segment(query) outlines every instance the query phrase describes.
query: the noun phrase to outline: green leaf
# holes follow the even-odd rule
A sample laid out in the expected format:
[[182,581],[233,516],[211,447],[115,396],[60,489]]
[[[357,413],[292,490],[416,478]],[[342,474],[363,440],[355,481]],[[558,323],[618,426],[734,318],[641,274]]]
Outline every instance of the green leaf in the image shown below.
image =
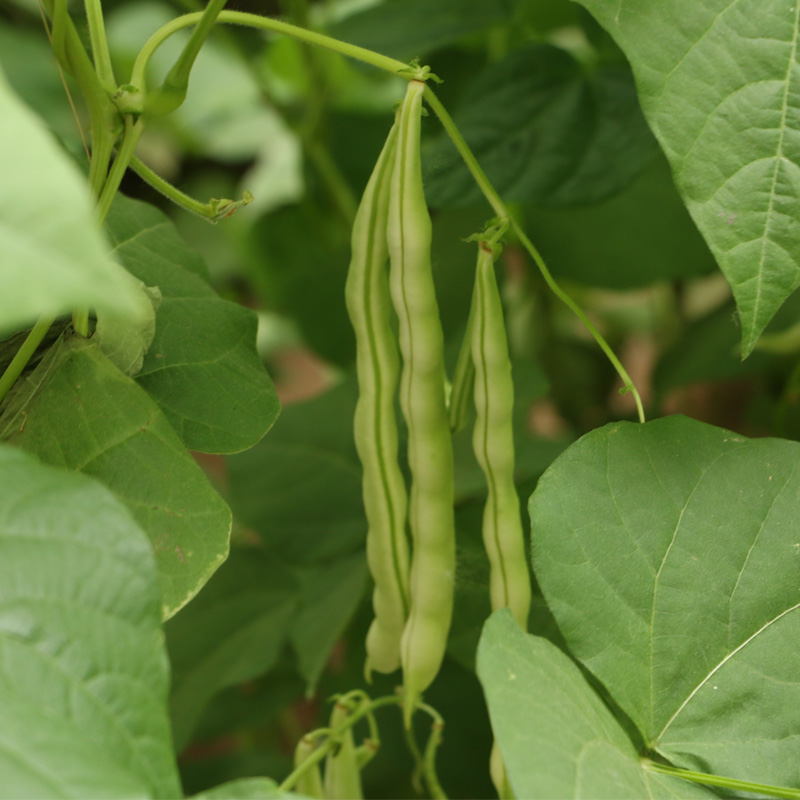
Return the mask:
[[14,95],[0,71],[0,173],[3,177],[3,190],[0,201],[0,334],[11,333],[34,322],[39,316],[54,316],[81,306],[109,310],[134,317],[142,315],[141,300],[127,280],[123,269],[110,258],[106,243],[98,230],[86,181],[45,130],[42,122]]
[[233,549],[227,561],[210,580],[202,593],[181,613],[167,623],[166,632],[173,674],[170,707],[176,748],[179,752],[188,744],[192,731],[209,701],[220,690],[264,674],[274,666],[287,636],[289,620],[297,604],[297,584],[289,572],[262,551],[254,548]]
[[[656,144],[641,115],[631,74],[624,63],[607,63],[589,71],[564,50],[550,45],[535,44],[519,49],[483,73],[466,94],[453,119],[497,191],[507,201],[552,206],[582,205],[596,202],[624,188],[641,172],[656,151]],[[464,207],[482,202],[482,195],[452,143],[443,136],[426,153],[426,196],[432,206]]]
[[155,337],[136,380],[158,403],[167,418],[188,448],[209,453],[232,453],[251,447],[265,434],[277,417],[280,407],[272,382],[264,369],[255,349],[256,317],[253,312],[219,298],[207,283],[205,266],[199,256],[187,247],[164,215],[149,205],[118,197],[109,215],[107,224],[117,255],[130,272],[149,286],[159,286],[163,299],[158,311]]
[[700,5],[692,0],[671,0],[635,6],[616,0],[579,0],[614,37],[633,65],[642,106],[649,123],[669,159],[681,195],[733,289],[742,320],[742,351],[746,357],[777,308],[800,283],[800,181],[797,167],[800,157],[797,45],[800,34],[800,5],[776,0],[711,0]]
[[0,798],[97,798],[130,797],[176,798],[181,794],[166,711],[168,672],[160,625],[160,602],[154,561],[149,542],[125,508],[103,487],[86,477],[43,466],[28,454],[0,445],[0,676]]
[[800,603],[796,592],[800,547],[796,528],[800,444],[776,439],[749,439],[681,417],[671,417],[640,425],[619,422],[591,432],[565,451],[542,477],[530,503],[533,561],[538,581],[572,653],[592,671],[638,727],[648,747],[681,766],[755,782],[796,786],[800,781],[800,684],[796,668],[796,644],[800,637]]
[[674,186],[666,159],[659,157],[651,161],[628,187],[599,203],[571,208],[530,208],[526,214],[526,230],[555,276],[593,286],[622,289],[651,285],[658,281],[708,273],[716,269],[716,262],[687,212]]
[[149,310],[148,314],[140,320],[130,320],[124,316],[112,313],[99,313],[94,338],[101,350],[118,369],[127,375],[134,376],[139,372],[142,366],[145,354],[151,345],[156,332],[156,313],[161,303],[161,293],[158,287],[148,287],[131,276],[131,280],[147,301]]
[[288,792],[281,791],[276,782],[268,778],[245,778],[227,782],[213,788],[192,796],[189,800],[289,800],[293,798],[302,798],[303,796]]
[[295,571],[301,587],[301,605],[291,622],[290,641],[297,656],[299,672],[305,679],[309,693],[315,688],[337,639],[341,636],[365,591],[367,571],[364,553],[359,553]]
[[120,373],[92,342],[75,337],[57,345],[21,387],[0,423],[0,437],[39,456],[44,461],[96,477],[122,500],[151,539],[161,581],[164,617],[171,616],[194,596],[227,555],[231,516],[227,507],[186,450],[153,400],[131,379]]
[[678,339],[661,355],[653,375],[653,388],[662,396],[672,389],[694,383],[727,380],[755,375],[770,365],[774,358],[757,350],[745,361],[741,360],[741,333],[734,304],[732,299],[709,314],[686,325]]
[[354,381],[348,381],[312,400],[288,406],[270,435],[250,451],[227,459],[231,504],[238,518],[256,530],[269,556],[290,568],[300,584],[299,605],[291,624],[290,640],[298,659],[299,670],[313,689],[331,650],[364,594],[366,524],[363,511],[361,469],[353,443],[352,422],[356,399]]
[[[355,340],[344,302],[344,289],[350,257],[349,235],[338,221],[308,203],[281,208],[251,228],[248,244],[258,255],[252,259],[251,277],[265,304],[289,314],[298,324],[307,343],[326,360],[345,367],[351,364],[355,356]],[[386,132],[391,125],[387,118]]]
[[515,5],[507,0],[471,0],[467,5],[461,0],[438,0],[434,5],[427,0],[402,0],[402,2],[386,2],[346,18],[329,29],[329,35],[385,54],[403,61],[424,56],[469,34],[483,31],[492,26],[510,19]]
[[364,545],[366,525],[363,511],[361,469],[353,444],[352,423],[355,401],[353,384],[344,384],[312,400],[288,406],[270,435],[252,449],[228,459],[231,506],[239,519],[259,532],[270,549],[278,549],[284,559],[297,564],[309,564],[352,553]]
[[[11,87],[35,113],[39,115],[61,140],[69,140],[70,148],[82,148],[76,126],[74,114],[70,108],[63,82],[52,54],[52,48],[39,31],[29,30],[18,25],[13,26],[4,20],[0,24],[0,64]],[[72,85],[67,77],[68,85]]]
[[570,659],[550,641],[524,633],[506,609],[494,613],[486,623],[478,649],[477,670],[486,696],[493,729],[502,753],[510,784],[516,797],[547,800],[554,798],[681,798],[716,797],[710,791],[674,778],[653,774],[644,769],[632,744],[622,728]]

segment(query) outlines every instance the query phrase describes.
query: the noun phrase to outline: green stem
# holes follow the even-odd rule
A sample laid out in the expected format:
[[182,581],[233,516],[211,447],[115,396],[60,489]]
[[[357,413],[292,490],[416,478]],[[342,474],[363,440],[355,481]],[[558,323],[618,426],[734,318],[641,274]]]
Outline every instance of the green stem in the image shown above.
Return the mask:
[[114,135],[105,127],[101,127],[98,131],[92,130],[92,146],[89,179],[90,188],[95,198],[99,197],[107,179],[113,151]]
[[415,765],[411,777],[411,786],[418,795],[422,795],[422,788],[421,777],[425,768],[423,757],[413,731],[413,726],[407,726],[402,726],[407,746]]
[[89,334],[89,312],[87,308],[81,308],[73,311],[72,320],[73,328],[75,333],[83,338],[87,338]]
[[212,222],[231,215],[235,209],[252,201],[252,195],[246,192],[241,200],[237,201],[226,199],[213,199],[206,203],[201,202],[182,191],[161,177],[134,155],[130,161],[129,167],[143,180],[162,195],[182,208]]
[[800,800],[800,789],[773,786],[745,781],[693,771],[653,762],[648,759],[643,759],[643,767],[650,772],[680,778],[694,783],[725,788],[733,790],[760,794],[778,798],[785,798],[789,800]]
[[102,226],[109,211],[114,198],[127,168],[130,163],[143,128],[142,120],[134,121],[131,115],[127,115],[125,119],[125,127],[121,143],[118,148],[116,157],[100,194],[97,206],[97,215],[99,223]]
[[491,184],[466,143],[449,114],[430,88],[426,86],[425,97],[466,164],[476,182],[495,213],[501,218],[509,220],[510,226],[532,258],[549,288],[581,321],[588,330],[614,367],[624,384],[624,390],[633,393],[640,422],[644,422],[645,418],[641,398],[631,378],[604,338],[582,310],[561,288],[553,278],[542,257],[508,209]]
[[426,746],[423,760],[425,779],[432,797],[436,800],[447,800],[447,796],[439,782],[435,762],[436,753],[442,740],[442,733],[445,726],[444,719],[434,708],[420,701],[416,707],[431,716],[433,721],[430,735]]
[[67,0],[54,0],[52,13],[51,32],[51,41],[54,52],[58,61],[63,68],[69,68],[69,62],[66,49],[66,41],[68,17]]
[[[633,394],[640,422],[646,421],[640,395],[629,375],[604,338],[582,310],[559,286],[550,273],[542,257],[496,192],[446,110],[430,88],[426,86],[426,99],[459,152],[484,196],[498,216],[509,221],[510,226],[532,258],[551,291],[579,318],[608,358],[623,382],[625,391]],[[317,45],[392,73],[412,80],[416,77],[405,63],[288,23],[243,12],[222,11],[218,18],[220,22],[247,26],[287,35],[304,42]],[[138,55],[131,75],[131,84],[143,91],[146,66],[159,45],[178,30],[198,22],[202,14],[194,13],[176,18],[153,34]]]
[[85,0],[85,8],[88,24],[89,35],[95,70],[100,83],[108,92],[113,93],[117,87],[113,72],[104,23],[101,0]]
[[432,723],[431,733],[425,748],[424,761],[424,767],[425,779],[432,798],[435,800],[447,800],[447,796],[439,782],[435,764],[436,753],[440,743],[441,745],[443,725],[438,722]]
[[0,403],[4,399],[15,383],[28,363],[55,320],[55,316],[43,316],[36,323],[0,378]]
[[297,783],[301,777],[313,767],[321,762],[337,745],[337,740],[332,736],[324,742],[312,753],[295,769],[291,772],[278,788],[280,792],[286,792],[291,790]]
[[67,62],[61,62],[62,67],[74,74],[86,103],[89,114],[92,139],[92,168],[96,174],[105,177],[116,131],[119,126],[119,118],[115,107],[103,86],[72,22],[59,5],[62,0],[45,0],[45,7],[55,27],[58,18],[58,24],[64,26],[64,52]]
[[[191,70],[202,46],[216,22],[227,0],[209,0],[205,10],[199,13],[199,19],[188,41],[173,67],[168,73],[161,87],[147,98],[145,107],[149,116],[159,116],[172,112],[182,104],[186,97]],[[144,87],[134,83],[139,89]]]
[[[328,752],[336,746],[343,733],[354,725],[365,716],[371,716],[376,709],[390,705],[400,705],[401,700],[396,694],[372,700],[361,690],[355,690],[338,699],[340,703],[351,697],[358,697],[362,699],[360,706],[347,716],[339,726],[327,730],[329,738],[316,750],[280,784],[279,791],[289,791],[306,771],[324,759]],[[313,731],[310,735],[315,736],[320,735],[322,731]],[[373,733],[372,722],[370,728]]]
[[[393,74],[397,74],[409,68],[407,64],[361,47],[346,43],[325,35],[274,19],[244,12],[222,11],[218,17],[218,22],[245,26],[281,34],[334,51],[351,58],[356,59]],[[136,59],[131,75],[131,84],[141,90],[146,87],[145,70],[155,50],[168,38],[179,30],[197,24],[202,16],[202,12],[195,12],[175,18],[154,33],[145,44]]]

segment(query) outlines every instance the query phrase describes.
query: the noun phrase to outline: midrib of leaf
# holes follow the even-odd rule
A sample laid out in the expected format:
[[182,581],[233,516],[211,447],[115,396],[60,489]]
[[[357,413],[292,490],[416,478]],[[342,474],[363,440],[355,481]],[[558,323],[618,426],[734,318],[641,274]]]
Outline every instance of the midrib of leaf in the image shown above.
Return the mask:
[[698,692],[710,679],[721,668],[732,658],[758,636],[773,624],[788,614],[796,610],[800,609],[800,602],[785,610],[775,617],[767,622],[737,647],[722,659],[700,682],[668,720],[664,727],[656,738],[657,742],[661,740],[665,733],[672,723]]
[[795,9],[794,31],[790,56],[786,73],[777,151],[770,190],[757,274],[754,305],[748,337],[748,341],[752,344],[755,330],[758,324],[758,311],[761,300],[765,261],[766,257],[766,246],[769,239],[769,231],[772,226],[773,208],[778,175],[781,165],[785,159],[783,152],[787,111],[789,103],[789,91],[792,81],[792,69],[796,61],[798,37],[800,21],[800,2],[795,2]]
[[[709,469],[722,457],[718,456],[702,470],[692,491],[683,504],[669,544],[656,573],[654,581],[653,596],[650,625],[649,654],[650,720],[651,724],[655,721],[654,662],[655,657],[654,648],[654,640],[656,605],[660,576],[676,538],[686,510]],[[653,461],[648,450],[648,456],[654,473],[659,483],[667,494],[667,490]]]

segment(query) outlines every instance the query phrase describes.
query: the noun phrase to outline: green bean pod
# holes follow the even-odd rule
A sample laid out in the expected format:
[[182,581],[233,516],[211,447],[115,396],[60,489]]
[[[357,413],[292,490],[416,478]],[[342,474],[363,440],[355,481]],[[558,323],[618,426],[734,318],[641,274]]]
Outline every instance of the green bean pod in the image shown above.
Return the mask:
[[465,427],[469,419],[469,412],[474,391],[475,370],[472,355],[472,330],[474,319],[474,310],[475,300],[473,292],[473,299],[464,336],[455,367],[451,391],[448,406],[448,416],[451,433],[457,433]]
[[398,464],[398,437],[394,403],[400,372],[398,350],[391,324],[391,305],[386,264],[388,258],[386,232],[391,174],[397,139],[397,128],[394,124],[364,192],[352,229],[352,254],[345,290],[347,308],[356,336],[359,395],[354,422],[355,443],[363,468],[363,497],[368,524],[367,559],[374,581],[373,604],[375,616],[366,638],[367,661],[364,669],[368,680],[372,668],[387,674],[400,667],[400,642],[409,611],[409,546],[406,534],[407,495],[405,483]]
[[531,598],[531,583],[526,559],[519,500],[514,483],[514,449],[512,419],[514,392],[502,305],[495,276],[494,263],[499,253],[499,246],[487,241],[480,241],[474,296],[474,318],[472,332],[472,355],[476,370],[474,388],[476,419],[473,440],[474,451],[487,480],[488,495],[483,518],[483,537],[490,565],[490,598],[493,611],[508,606],[523,630],[527,629]]
[[[308,769],[298,780],[294,788],[295,793],[311,798],[323,798],[324,794],[320,769],[317,763]],[[294,765],[295,769],[301,766],[316,749],[318,745],[313,737],[306,735],[299,740],[296,746],[294,754]]]
[[[348,727],[341,734],[341,738],[338,748],[331,752],[326,759],[324,782],[324,797],[328,800],[362,800],[363,792],[357,753],[352,728]],[[350,705],[336,700],[330,719],[330,727],[333,731],[344,722],[352,710]]]
[[420,120],[424,83],[411,80],[400,110],[398,143],[392,177],[387,235],[390,257],[390,290],[399,323],[399,339],[403,362],[399,396],[408,431],[408,460],[412,478],[409,505],[409,519],[413,545],[411,572],[411,610],[402,638],[401,655],[405,683],[404,716],[408,726],[417,698],[434,680],[443,659],[453,608],[455,549],[453,499],[453,458],[445,396],[445,379],[442,333],[431,270],[431,222],[426,205],[421,176],[420,145]]

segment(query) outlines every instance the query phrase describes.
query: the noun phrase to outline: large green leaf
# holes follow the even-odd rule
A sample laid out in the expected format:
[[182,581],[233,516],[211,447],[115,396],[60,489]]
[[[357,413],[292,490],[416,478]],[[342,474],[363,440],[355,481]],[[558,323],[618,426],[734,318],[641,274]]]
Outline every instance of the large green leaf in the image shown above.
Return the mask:
[[151,539],[159,570],[165,618],[170,616],[192,598],[227,555],[231,518],[228,508],[186,450],[153,400],[131,379],[120,373],[91,341],[75,338],[59,343],[22,386],[0,422],[0,437],[38,455],[43,461],[97,477],[125,503]]
[[[344,289],[350,256],[350,239],[337,219],[332,219],[310,203],[283,207],[250,229],[247,242],[255,254],[250,260],[250,276],[266,304],[290,315],[297,322],[307,343],[325,359],[341,366],[349,366],[355,356],[355,341],[344,303]],[[391,125],[387,116],[386,133]]]
[[398,2],[386,2],[347,17],[330,28],[330,34],[335,37],[404,60],[421,57],[468,34],[485,31],[490,27],[509,20],[514,10],[514,3],[507,0],[470,0],[469,4],[460,0],[437,0],[436,4],[425,0],[402,0]]
[[352,424],[355,400],[352,384],[347,383],[307,402],[295,404],[287,408],[269,436],[252,449],[228,459],[231,505],[238,518],[259,532],[270,549],[278,548],[284,559],[297,564],[312,564],[332,558],[351,554],[363,546],[366,534],[366,523],[363,512],[361,470],[353,445]]
[[[519,49],[483,73],[466,94],[454,117],[460,131],[498,192],[507,200],[549,206],[579,205],[596,202],[623,188],[637,176],[656,152],[656,144],[642,117],[630,71],[625,63],[609,62],[590,70],[580,64],[569,53],[555,46],[536,44]],[[450,140],[442,136],[426,155],[426,197],[436,207],[475,205],[483,200],[479,189]]]
[[250,451],[228,458],[231,506],[238,517],[258,533],[268,555],[293,571],[299,583],[299,605],[290,627],[290,641],[297,655],[300,672],[313,688],[336,640],[351,617],[364,592],[366,572],[364,550],[367,529],[363,510],[361,472],[353,442],[352,422],[356,399],[354,383],[349,381],[312,400],[287,407],[271,434]]
[[248,448],[260,439],[276,419],[280,406],[272,383],[255,350],[256,317],[253,312],[218,297],[208,284],[203,260],[183,242],[165,216],[151,206],[119,196],[112,209],[107,224],[118,257],[128,270],[148,286],[157,286],[163,296],[157,315],[155,337],[135,378],[158,403],[172,426],[190,449],[213,453],[232,453]]
[[364,553],[360,551],[352,555],[294,570],[300,584],[300,605],[291,623],[290,641],[297,658],[299,672],[305,678],[309,691],[315,688],[337,640],[341,635],[365,592],[367,573]]
[[197,599],[165,626],[173,676],[170,704],[176,748],[180,751],[186,746],[193,729],[210,699],[221,689],[264,674],[274,666],[288,633],[288,623],[297,602],[297,584],[290,572],[277,564],[261,550],[253,548],[232,550],[230,557],[209,582]]
[[4,20],[0,22],[0,64],[11,87],[35,113],[39,115],[62,141],[66,139],[80,147],[79,134],[58,67],[52,55],[52,48],[40,32],[13,26]]
[[135,317],[140,315],[140,296],[125,278],[124,270],[109,257],[107,246],[98,229],[85,179],[47,133],[42,122],[14,95],[0,71],[0,174],[4,177],[0,201],[0,334],[13,332],[43,316],[53,316],[82,305],[115,311]]
[[538,800],[581,798],[699,798],[716,797],[713,793],[679,779],[654,774],[644,769],[629,738],[607,707],[588,684],[575,664],[550,641],[524,633],[506,609],[493,614],[486,623],[478,649],[477,670],[486,696],[493,728],[502,753],[509,781],[516,797]]
[[125,508],[103,487],[86,477],[43,466],[26,453],[0,445],[0,738],[0,798],[95,798],[140,797],[173,798],[181,796],[167,715],[168,669],[160,626],[160,601],[153,556],[149,542]]
[[742,320],[743,355],[749,354],[763,329],[783,301],[800,283],[800,104],[797,47],[800,34],[800,5],[777,0],[662,0],[652,3],[627,3],[622,0],[579,0],[615,38],[633,65],[642,108],[671,163],[679,191],[732,286]]
[[660,157],[652,160],[628,187],[599,203],[571,208],[530,208],[526,215],[526,229],[555,276],[589,285],[620,289],[651,285],[655,282],[707,273],[716,269],[716,262],[686,210],[674,186],[666,159]]
[[797,506],[800,495],[800,444],[776,439],[749,439],[680,416],[643,424],[616,423],[594,431],[565,451],[542,477],[530,503],[534,570],[571,652],[595,674],[640,730],[647,745],[680,765],[757,782],[795,786],[800,784],[800,689],[796,655],[800,634],[800,549],[797,532]]

